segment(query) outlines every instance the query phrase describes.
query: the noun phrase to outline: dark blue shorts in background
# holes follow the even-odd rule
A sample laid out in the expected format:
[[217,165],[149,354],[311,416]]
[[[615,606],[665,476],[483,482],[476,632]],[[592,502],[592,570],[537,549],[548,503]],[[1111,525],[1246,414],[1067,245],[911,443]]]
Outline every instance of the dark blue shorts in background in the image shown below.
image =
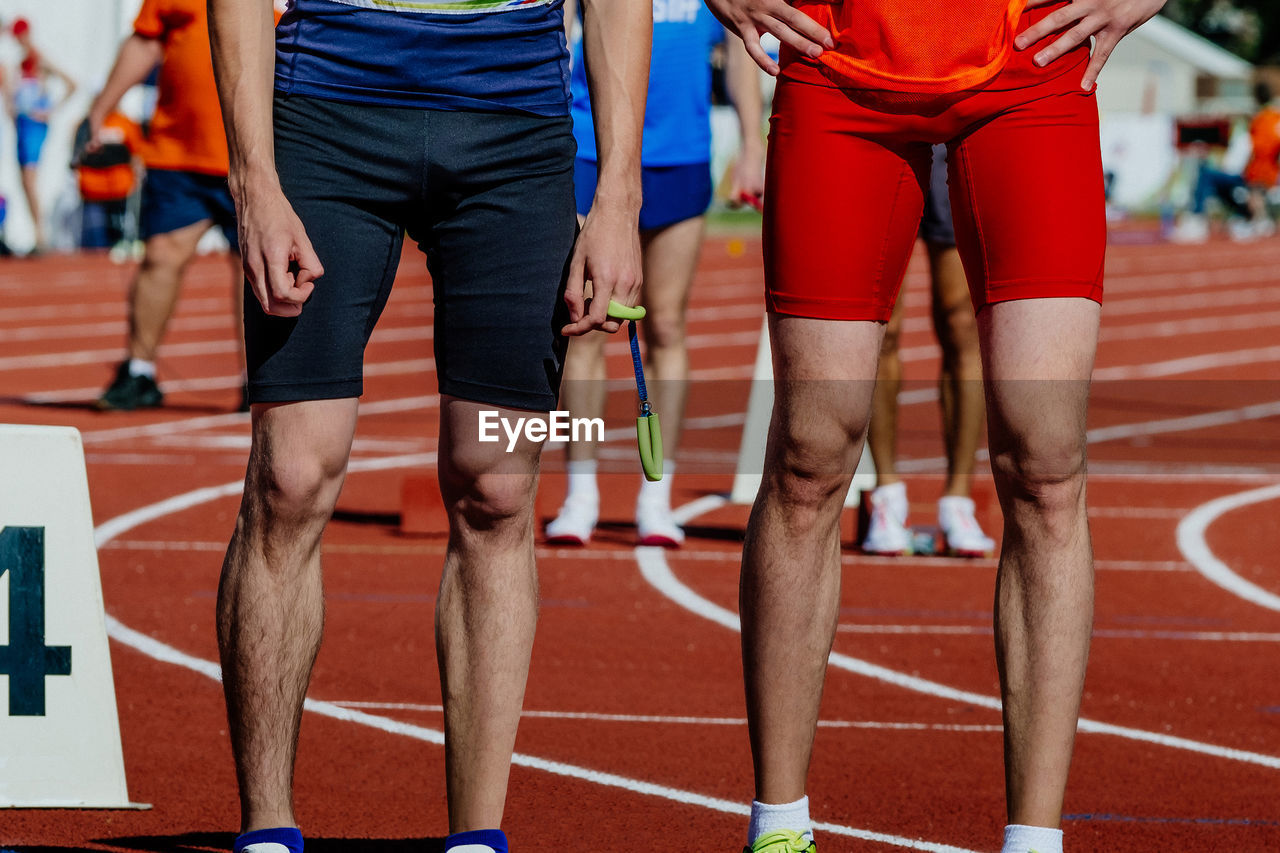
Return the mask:
[[144,240],[155,236],[169,233],[202,221],[210,221],[221,229],[234,252],[239,250],[235,210],[226,177],[183,171],[152,169],[147,172],[143,185],[141,200],[141,235]]
[[930,182],[924,201],[924,207],[919,233],[920,238],[927,243],[940,246],[953,247],[957,244],[952,215],[949,192],[948,181],[947,149],[945,145],[933,145]]
[[[642,185],[643,201],[638,226],[642,231],[663,228],[704,214],[710,204],[712,193],[710,163],[697,164],[662,167],[643,167],[642,172]],[[586,217],[593,199],[598,175],[596,162],[580,158],[575,161],[575,193],[578,213]]]

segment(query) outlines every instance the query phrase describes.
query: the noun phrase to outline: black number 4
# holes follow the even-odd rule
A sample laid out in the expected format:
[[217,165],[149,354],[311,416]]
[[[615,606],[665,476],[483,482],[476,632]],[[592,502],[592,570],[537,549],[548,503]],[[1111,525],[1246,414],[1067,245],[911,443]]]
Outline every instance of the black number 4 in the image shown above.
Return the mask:
[[9,645],[0,647],[0,675],[9,675],[9,716],[45,716],[45,676],[71,674],[71,646],[45,646],[44,527],[7,527],[0,530],[0,576],[9,573]]

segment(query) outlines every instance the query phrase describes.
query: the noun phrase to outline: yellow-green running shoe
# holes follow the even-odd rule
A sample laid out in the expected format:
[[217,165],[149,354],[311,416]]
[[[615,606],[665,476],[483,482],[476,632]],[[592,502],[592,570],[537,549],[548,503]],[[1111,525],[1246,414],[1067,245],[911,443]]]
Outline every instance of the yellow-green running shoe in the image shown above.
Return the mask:
[[754,844],[744,848],[743,853],[816,853],[816,843],[807,840],[801,834],[788,830],[779,830],[762,835]]

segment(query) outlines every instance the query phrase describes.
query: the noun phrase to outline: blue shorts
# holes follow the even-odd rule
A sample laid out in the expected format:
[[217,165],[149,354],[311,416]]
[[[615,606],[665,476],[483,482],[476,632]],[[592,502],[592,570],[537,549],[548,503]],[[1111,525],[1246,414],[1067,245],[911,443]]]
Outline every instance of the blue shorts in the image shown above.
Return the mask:
[[226,177],[185,171],[153,169],[147,172],[141,195],[141,236],[145,240],[155,236],[169,233],[203,221],[211,221],[221,229],[232,250],[238,252],[239,248],[234,204],[229,189]]
[[20,167],[37,165],[48,133],[48,124],[37,121],[25,115],[20,115],[15,118],[17,156]]
[[[643,167],[642,172],[642,185],[643,201],[639,219],[639,227],[642,231],[660,229],[704,214],[710,204],[712,191],[710,163],[697,164],[662,167]],[[575,162],[575,193],[578,214],[585,216],[590,209],[597,183],[597,165],[594,161],[578,158]]]

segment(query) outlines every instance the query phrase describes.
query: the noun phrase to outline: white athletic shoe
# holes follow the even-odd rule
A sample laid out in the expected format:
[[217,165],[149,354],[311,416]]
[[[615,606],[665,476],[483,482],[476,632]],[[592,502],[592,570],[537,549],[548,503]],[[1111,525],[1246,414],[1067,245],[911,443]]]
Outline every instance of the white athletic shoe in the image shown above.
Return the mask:
[[994,550],[995,542],[983,532],[975,517],[975,504],[971,498],[959,496],[945,496],[938,501],[938,524],[946,538],[948,552],[953,556],[974,557],[986,556]]
[[905,555],[911,552],[911,532],[906,526],[908,507],[905,483],[901,482],[879,487],[871,491],[871,513],[866,535],[862,543],[862,549],[865,553],[881,555]]
[[545,533],[548,544],[583,546],[589,542],[598,520],[599,508],[597,503],[570,495],[565,501],[557,517],[546,526]]
[[1208,220],[1205,216],[1197,214],[1184,214],[1179,220],[1176,225],[1169,233],[1168,238],[1172,243],[1195,244],[1207,242],[1210,232]]
[[676,522],[669,506],[655,501],[640,499],[636,505],[636,524],[639,544],[646,546],[679,547],[685,539],[685,533]]

